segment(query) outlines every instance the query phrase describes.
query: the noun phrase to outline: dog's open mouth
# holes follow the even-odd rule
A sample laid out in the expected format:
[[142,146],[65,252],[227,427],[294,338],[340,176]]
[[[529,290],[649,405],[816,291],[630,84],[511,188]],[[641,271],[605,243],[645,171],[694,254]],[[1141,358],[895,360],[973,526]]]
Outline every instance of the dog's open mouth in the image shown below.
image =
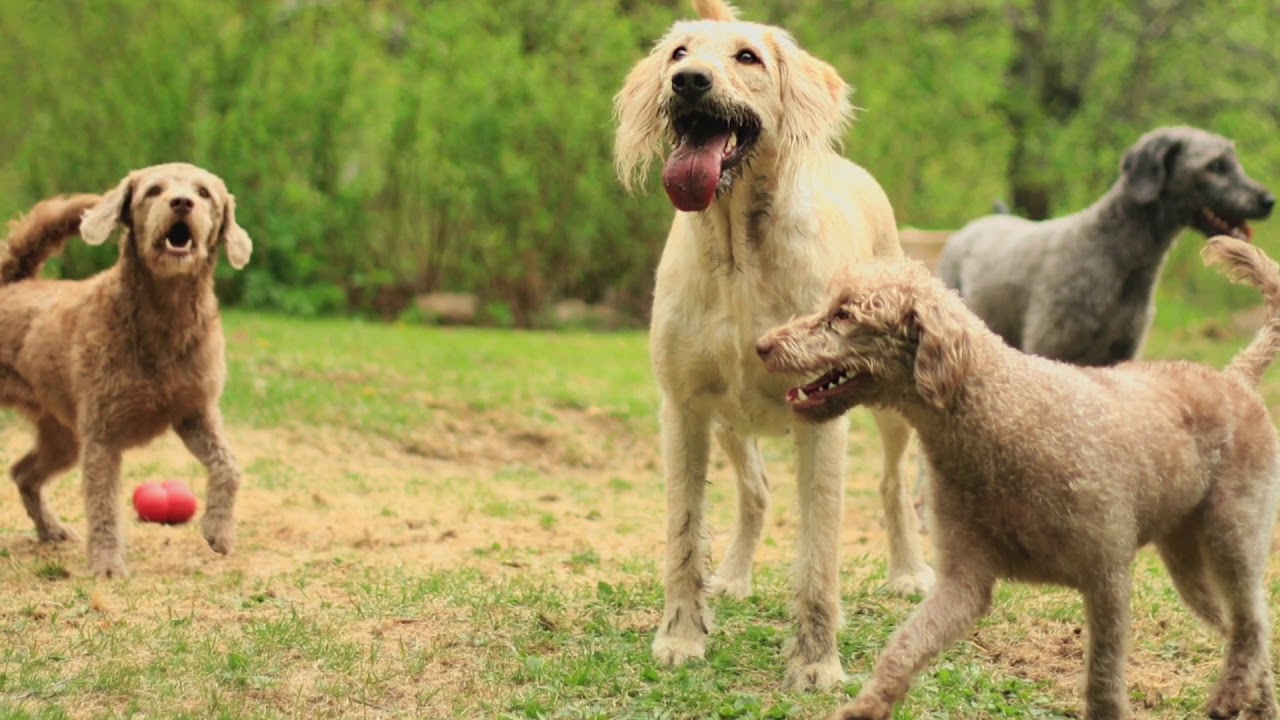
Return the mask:
[[190,227],[186,222],[178,221],[169,229],[164,238],[164,247],[166,251],[173,253],[184,255],[192,251],[192,233]]
[[710,205],[723,179],[749,155],[760,134],[760,122],[748,115],[740,113],[726,114],[705,110],[692,110],[676,116],[672,122],[676,138],[675,145],[664,167],[663,183],[670,200],[677,209],[687,212],[700,212]]
[[1243,218],[1224,217],[1206,207],[1201,210],[1196,227],[1207,236],[1212,236],[1220,234],[1224,234],[1250,243],[1255,232]]
[[792,388],[788,391],[786,398],[788,405],[797,410],[809,409],[823,405],[831,398],[848,394],[863,386],[871,377],[870,373],[861,372],[848,368],[839,368],[831,371],[805,385]]

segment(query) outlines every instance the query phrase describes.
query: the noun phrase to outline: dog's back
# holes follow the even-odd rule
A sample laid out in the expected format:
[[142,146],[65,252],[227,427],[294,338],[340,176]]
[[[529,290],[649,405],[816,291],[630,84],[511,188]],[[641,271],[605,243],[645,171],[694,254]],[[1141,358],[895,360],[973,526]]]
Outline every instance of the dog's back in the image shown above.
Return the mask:
[[937,271],[945,284],[959,293],[969,307],[1009,344],[1021,350],[1024,321],[1039,260],[1043,257],[1043,233],[1037,231],[1040,224],[1017,216],[1001,214],[985,216],[969,223],[949,238],[941,254]]

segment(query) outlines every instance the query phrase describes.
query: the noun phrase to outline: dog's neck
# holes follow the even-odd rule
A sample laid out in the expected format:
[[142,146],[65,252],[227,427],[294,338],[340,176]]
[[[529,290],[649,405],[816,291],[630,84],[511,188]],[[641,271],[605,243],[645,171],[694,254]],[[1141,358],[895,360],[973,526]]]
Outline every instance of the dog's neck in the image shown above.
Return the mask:
[[[758,264],[748,259],[760,253],[781,250],[772,246],[768,239],[778,234],[794,239],[817,235],[819,228],[813,197],[812,178],[805,176],[798,168],[780,167],[772,158],[756,158],[749,167],[744,168],[728,189],[718,194],[710,206],[694,219],[695,231],[707,249],[707,258],[714,267],[729,271],[738,269],[745,263]],[[757,171],[756,167],[778,168],[779,172],[767,173]]]
[[210,257],[194,272],[168,277],[156,277],[136,253],[134,240],[130,238],[116,268],[120,276],[120,293],[114,298],[117,314],[127,332],[139,337],[154,338],[161,337],[170,338],[169,347],[177,353],[185,353],[202,337],[206,335],[209,325],[217,321],[218,305],[214,290],[214,265]]
[[[964,452],[965,436],[972,424],[974,431],[981,432],[984,424],[998,423],[1000,410],[999,398],[1009,391],[1015,391],[1026,372],[1024,365],[1039,360],[1011,348],[979,319],[961,307],[955,311],[953,335],[947,342],[965,343],[965,362],[967,369],[955,394],[944,407],[939,408],[922,397],[912,381],[885,404],[886,408],[900,412],[918,432],[924,447],[947,448],[949,452]],[[960,447],[949,447],[958,442]]]
[[1081,213],[1088,231],[1075,233],[1079,242],[1105,245],[1105,250],[1095,257],[1109,258],[1123,268],[1157,267],[1185,224],[1182,209],[1165,203],[1157,202],[1143,204],[1137,202],[1125,191],[1122,179],[1114,185],[1097,201]]

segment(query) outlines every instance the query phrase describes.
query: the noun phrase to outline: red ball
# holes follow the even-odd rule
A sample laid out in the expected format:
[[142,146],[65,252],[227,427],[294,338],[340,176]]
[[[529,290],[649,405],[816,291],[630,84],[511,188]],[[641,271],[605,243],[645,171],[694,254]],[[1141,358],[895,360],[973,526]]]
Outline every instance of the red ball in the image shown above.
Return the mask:
[[133,496],[134,507],[140,519],[146,522],[153,522],[167,524],[182,524],[191,519],[196,513],[197,501],[191,490],[181,480],[170,480],[160,484],[149,482],[139,485]]

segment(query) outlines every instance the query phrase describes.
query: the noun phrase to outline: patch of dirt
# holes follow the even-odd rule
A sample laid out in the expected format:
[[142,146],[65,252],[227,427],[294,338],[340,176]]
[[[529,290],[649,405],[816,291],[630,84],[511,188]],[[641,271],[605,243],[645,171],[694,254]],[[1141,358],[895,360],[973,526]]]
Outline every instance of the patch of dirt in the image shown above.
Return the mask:
[[[128,505],[132,490],[142,481],[178,478],[187,481],[203,500],[204,470],[171,435],[125,455],[120,505],[129,542],[128,561],[134,574],[241,572],[251,576],[272,576],[304,563],[355,553],[362,563],[431,569],[470,565],[501,573],[514,560],[523,568],[562,569],[568,557],[590,548],[601,561],[642,556],[660,563],[666,505],[655,434],[639,436],[625,422],[600,411],[557,409],[551,422],[498,422],[487,413],[455,414],[401,442],[335,428],[230,429],[229,437],[246,477],[237,503],[238,551],[225,559],[207,551],[194,523],[174,528],[140,523]],[[761,560],[789,558],[796,529],[795,493],[785,441],[765,445],[774,502]],[[843,543],[855,555],[884,551],[875,478],[861,475],[850,478]],[[38,546],[12,483],[0,483],[0,549],[19,555],[52,551]],[[719,551],[731,527],[735,503],[732,473],[718,455],[713,462],[709,509]],[[78,530],[84,525],[77,470],[50,483],[54,510]],[[30,435],[20,422],[0,429],[0,455],[16,459],[27,449]],[[857,437],[853,449],[875,465],[879,451],[874,439]],[[79,573],[84,565],[77,558],[69,567]]]

